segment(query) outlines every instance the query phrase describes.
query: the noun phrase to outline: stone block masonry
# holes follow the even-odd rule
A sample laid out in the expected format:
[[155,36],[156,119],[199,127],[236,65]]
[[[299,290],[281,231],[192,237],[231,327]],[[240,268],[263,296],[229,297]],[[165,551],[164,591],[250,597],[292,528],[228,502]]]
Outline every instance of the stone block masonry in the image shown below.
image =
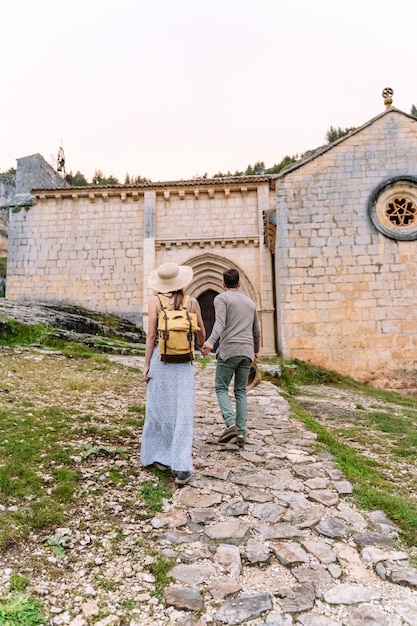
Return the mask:
[[[195,274],[188,291],[204,305],[209,322],[215,294],[222,291],[222,272],[232,266],[240,271],[242,292],[254,300],[259,311],[262,331],[262,355],[273,355],[277,350],[286,359],[296,358],[367,381],[417,371],[417,166],[417,119],[389,106],[383,113],[339,140],[276,175],[233,177],[106,187],[69,187],[38,155],[18,160],[16,195],[11,205],[6,296],[11,299],[43,300],[77,304],[121,316],[146,327],[147,302],[152,293],[148,286],[149,271],[167,260],[191,266]],[[34,186],[32,176],[38,163],[41,183]],[[396,216],[393,221],[388,212],[391,203],[395,204]],[[392,197],[394,181],[401,182]],[[407,224],[400,225],[406,213]]]
[[277,180],[277,218],[278,230],[276,263],[281,351],[285,357],[296,357],[363,380],[370,380],[378,372],[394,373],[417,368],[417,315],[416,311],[417,291],[416,241],[397,241],[383,235],[372,225],[368,212],[368,200],[376,186],[389,177],[398,176],[414,168],[417,161],[417,121],[411,122],[407,116],[392,112],[375,120],[360,132],[340,142],[331,149]]
[[71,192],[70,197],[40,194],[34,207],[15,207],[9,235],[10,241],[7,293],[8,298],[52,302],[70,303],[109,313],[113,313],[140,324],[142,320],[141,316],[143,224],[143,203],[131,198],[124,202],[120,202],[120,196],[108,198],[100,194]]
[[236,267],[241,275],[242,291],[254,300],[259,311],[263,334],[262,354],[275,354],[274,317],[271,253],[263,244],[263,211],[270,206],[269,178],[254,177],[229,181],[200,181],[198,185],[190,181],[158,185],[70,188],[34,189],[35,204],[13,207],[10,231],[10,250],[7,281],[7,298],[71,303],[121,316],[147,328],[147,304],[152,292],[148,286],[148,275],[153,268],[166,261],[189,264],[195,272],[189,291],[197,299],[207,291],[222,292],[222,272],[229,267]]

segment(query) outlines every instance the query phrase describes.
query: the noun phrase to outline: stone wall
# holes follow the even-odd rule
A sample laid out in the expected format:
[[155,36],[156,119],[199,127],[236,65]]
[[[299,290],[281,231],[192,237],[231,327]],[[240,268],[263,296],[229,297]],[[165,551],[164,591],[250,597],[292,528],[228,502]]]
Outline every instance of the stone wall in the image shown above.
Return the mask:
[[189,181],[133,187],[101,188],[96,187],[34,190],[35,204],[29,207],[14,207],[11,214],[7,292],[7,298],[76,304],[109,313],[113,313],[147,327],[147,303],[152,293],[147,284],[150,271],[163,262],[172,261],[193,266],[194,278],[188,290],[196,299],[208,290],[222,292],[222,272],[229,267],[236,267],[241,273],[242,290],[255,301],[259,310],[263,334],[263,354],[275,354],[275,324],[273,298],[271,252],[263,245],[263,213],[271,208],[269,177],[253,177],[249,179],[198,181]]
[[64,187],[68,186],[65,180],[60,176],[56,170],[48,164],[40,154],[35,154],[30,156],[21,158],[17,160],[17,164],[16,175],[6,174],[0,174],[0,257],[7,256],[8,248],[8,234],[9,212],[9,207],[26,206],[30,206],[33,200],[31,194],[32,188],[52,187]]
[[370,380],[380,372],[397,374],[404,370],[415,370],[417,366],[417,240],[399,241],[383,235],[376,229],[369,216],[368,205],[372,193],[383,181],[417,172],[417,120],[393,109],[379,116],[350,136],[338,142],[322,154],[283,174],[276,180],[277,216],[276,268],[279,346],[284,357],[301,359],[350,375],[357,379]]
[[33,188],[64,187],[68,186],[66,182],[58,173],[54,168],[50,166],[40,154],[35,154],[29,156],[17,159],[16,180],[16,194],[30,193]]
[[7,257],[8,237],[8,225],[9,217],[8,219],[9,212],[8,208],[4,208],[0,207],[0,257]]
[[[241,277],[241,291],[255,301],[259,312],[262,330],[262,352],[266,355],[275,354],[275,313],[273,301],[272,272],[272,255],[263,242],[263,213],[270,210],[273,199],[270,194],[268,177],[253,177],[253,179],[240,179],[200,181],[194,185],[187,185],[158,190],[155,195],[155,239],[151,247],[155,252],[145,274],[162,262],[173,261],[193,267],[194,277],[189,289],[191,294],[197,298],[209,289],[219,293],[223,291],[223,271],[231,267],[237,268]],[[146,289],[143,301],[147,301],[152,292]]]
[[16,207],[12,209],[9,232],[9,253],[7,273],[7,298],[12,299],[47,302],[70,303],[105,312],[119,315],[137,323],[141,323],[142,292],[143,204],[137,199],[122,197],[118,191],[112,198],[106,194],[83,193],[82,188],[78,195],[74,191],[66,195],[39,193],[36,197],[36,205],[29,207]]
[[[417,185],[417,119],[391,108],[354,132],[276,176],[241,177],[109,187],[67,187],[55,171],[46,173],[45,162],[40,164],[44,188],[38,184],[29,194],[23,173],[10,212],[7,298],[73,304],[119,315],[147,328],[147,305],[151,292],[146,283],[151,269],[168,260],[192,266],[195,275],[188,291],[197,298],[222,292],[222,271],[231,266],[240,271],[242,291],[256,301],[262,325],[262,355],[272,355],[278,350],[286,359],[296,358],[364,380],[374,380],[384,374],[394,377],[417,370]],[[414,213],[399,237],[390,235],[390,218],[382,213],[382,228],[373,212],[372,203],[381,188],[400,178],[401,193],[407,194],[407,185],[415,186],[410,203]],[[30,163],[19,159],[18,173]],[[264,240],[264,214],[272,216],[268,221]],[[38,155],[32,156],[32,163],[39,163]]]
[[0,257],[3,257],[7,256],[8,233],[9,211],[9,205],[15,194],[15,178],[13,175],[5,174],[0,174]]

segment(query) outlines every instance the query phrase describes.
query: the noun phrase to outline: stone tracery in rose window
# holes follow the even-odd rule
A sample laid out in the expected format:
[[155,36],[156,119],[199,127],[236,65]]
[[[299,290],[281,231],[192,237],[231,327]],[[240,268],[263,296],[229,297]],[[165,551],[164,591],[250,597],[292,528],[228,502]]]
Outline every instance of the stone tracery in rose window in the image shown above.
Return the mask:
[[387,203],[386,214],[389,220],[396,226],[408,226],[415,222],[417,217],[417,208],[412,199],[404,197],[396,197],[395,199]]
[[384,182],[372,193],[368,203],[368,209],[371,220],[379,232],[392,239],[401,240],[417,240],[417,178],[409,176],[396,177]]

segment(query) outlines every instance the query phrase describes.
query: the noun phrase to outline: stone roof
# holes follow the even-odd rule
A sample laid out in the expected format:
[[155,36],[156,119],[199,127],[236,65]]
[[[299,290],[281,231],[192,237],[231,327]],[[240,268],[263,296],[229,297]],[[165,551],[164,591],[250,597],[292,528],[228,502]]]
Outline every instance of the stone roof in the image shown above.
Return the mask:
[[54,191],[64,191],[62,192],[74,191],[81,192],[83,189],[89,192],[106,189],[122,190],[129,189],[148,189],[190,187],[236,185],[243,185],[265,183],[271,183],[275,175],[253,175],[251,176],[233,176],[213,178],[205,178],[185,180],[169,181],[147,182],[132,184],[100,185],[72,186],[66,186],[65,189],[57,187],[45,188],[46,187],[39,188],[37,187],[32,189],[32,193]]

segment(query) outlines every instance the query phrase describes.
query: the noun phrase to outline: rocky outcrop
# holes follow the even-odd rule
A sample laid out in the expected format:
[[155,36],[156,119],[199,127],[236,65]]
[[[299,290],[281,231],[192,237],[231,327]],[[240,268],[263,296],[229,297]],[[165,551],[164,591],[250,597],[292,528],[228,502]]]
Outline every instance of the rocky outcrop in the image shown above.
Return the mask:
[[[143,346],[146,340],[146,336],[142,328],[127,320],[111,315],[89,310],[78,306],[16,301],[5,299],[0,299],[0,335],[14,332],[13,327],[13,322],[18,322],[27,326],[44,325],[50,328],[49,334],[61,339],[73,341],[105,351],[116,352],[127,354],[134,352],[138,345]],[[116,345],[109,342],[105,344],[97,339],[104,338],[123,341],[127,345]]]

